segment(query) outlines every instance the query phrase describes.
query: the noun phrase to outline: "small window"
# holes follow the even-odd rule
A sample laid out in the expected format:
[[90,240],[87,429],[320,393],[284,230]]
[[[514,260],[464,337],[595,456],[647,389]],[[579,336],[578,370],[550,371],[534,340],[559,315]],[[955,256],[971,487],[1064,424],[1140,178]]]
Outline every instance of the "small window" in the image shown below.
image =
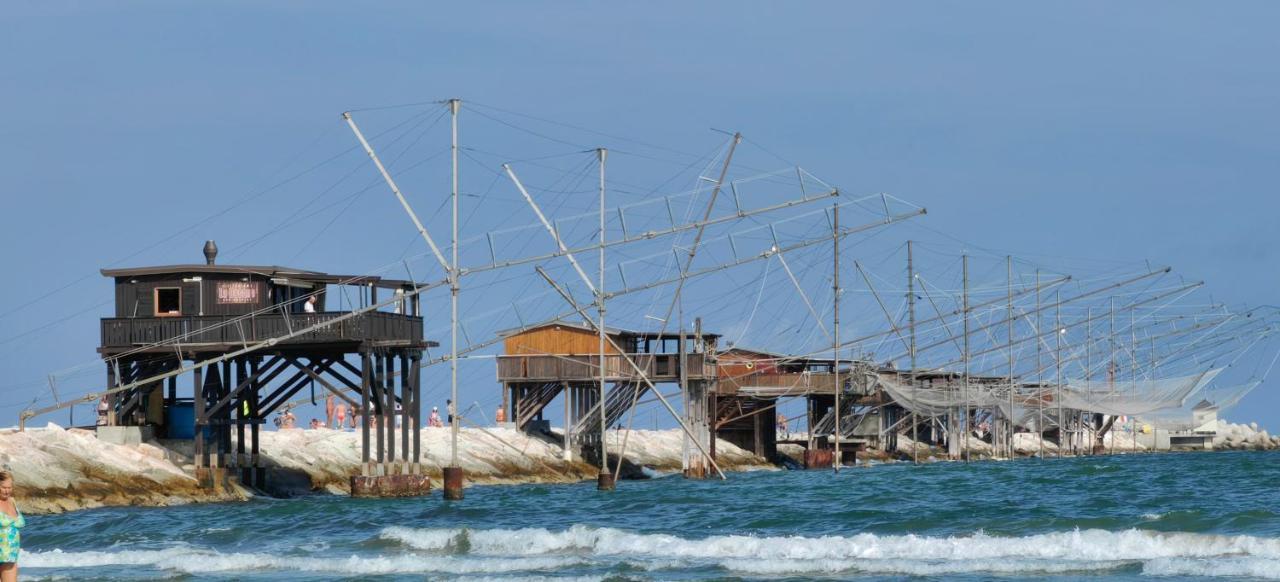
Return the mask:
[[154,292],[155,296],[155,315],[159,317],[181,315],[181,288],[156,288]]

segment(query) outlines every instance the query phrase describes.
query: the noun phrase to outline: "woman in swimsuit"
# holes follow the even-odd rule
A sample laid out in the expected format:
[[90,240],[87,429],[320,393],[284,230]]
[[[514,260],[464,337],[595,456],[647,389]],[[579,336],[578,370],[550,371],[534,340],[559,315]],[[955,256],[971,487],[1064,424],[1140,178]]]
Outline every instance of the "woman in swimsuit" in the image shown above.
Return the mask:
[[17,508],[13,498],[13,477],[8,471],[0,471],[0,582],[16,582],[18,574],[17,564],[20,547],[20,529],[25,526],[25,519]]

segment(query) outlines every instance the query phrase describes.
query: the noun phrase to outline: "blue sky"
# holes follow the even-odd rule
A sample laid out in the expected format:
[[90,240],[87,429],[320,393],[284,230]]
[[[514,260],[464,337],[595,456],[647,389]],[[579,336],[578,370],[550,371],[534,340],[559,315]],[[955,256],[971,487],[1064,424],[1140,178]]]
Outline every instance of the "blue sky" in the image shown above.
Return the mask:
[[[342,2],[146,3],[19,2],[0,15],[0,197],[0,241],[9,283],[0,289],[1,424],[12,422],[21,406],[48,393],[45,375],[91,361],[110,288],[98,268],[196,260],[201,241],[216,237],[225,250],[254,239],[281,215],[314,205],[315,190],[273,191],[195,228],[186,228],[351,142],[338,116],[346,109],[456,97],[689,152],[713,150],[724,138],[709,128],[743,131],[756,145],[758,159],[795,162],[850,193],[888,192],[929,208],[928,225],[975,246],[1029,257],[1140,261],[1171,265],[1190,280],[1205,279],[1215,301],[1270,305],[1280,277],[1274,268],[1280,123],[1274,113],[1280,90],[1275,3],[1039,3],[716,3],[423,5],[409,2],[357,7]],[[330,227],[328,214],[298,225],[294,232],[242,250],[243,263],[280,263],[340,271],[394,262],[414,235],[388,195],[381,190]],[[1280,427],[1280,398],[1273,380],[1250,396],[1232,417]],[[83,392],[100,371],[65,380]],[[448,187],[441,175],[416,191]],[[298,246],[319,231],[320,247]]]

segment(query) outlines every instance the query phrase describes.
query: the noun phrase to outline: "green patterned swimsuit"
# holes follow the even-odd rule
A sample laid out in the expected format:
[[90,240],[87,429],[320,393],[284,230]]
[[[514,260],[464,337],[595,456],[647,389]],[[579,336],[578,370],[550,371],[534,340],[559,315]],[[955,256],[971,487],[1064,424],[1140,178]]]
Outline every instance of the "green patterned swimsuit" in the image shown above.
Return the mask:
[[20,547],[20,529],[25,526],[25,520],[15,503],[14,508],[17,515],[15,519],[3,511],[0,511],[0,563],[17,563]]

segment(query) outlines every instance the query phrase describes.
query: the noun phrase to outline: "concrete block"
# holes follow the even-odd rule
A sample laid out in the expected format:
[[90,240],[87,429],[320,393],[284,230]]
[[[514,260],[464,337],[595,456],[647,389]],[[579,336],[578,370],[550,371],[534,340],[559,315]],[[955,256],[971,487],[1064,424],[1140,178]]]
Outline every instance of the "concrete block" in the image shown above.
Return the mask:
[[387,475],[385,476],[351,476],[351,497],[407,497],[424,496],[430,493],[430,478],[424,475]]
[[154,428],[149,426],[96,426],[96,432],[97,438],[104,442],[120,445],[138,445],[146,441],[154,439]]

